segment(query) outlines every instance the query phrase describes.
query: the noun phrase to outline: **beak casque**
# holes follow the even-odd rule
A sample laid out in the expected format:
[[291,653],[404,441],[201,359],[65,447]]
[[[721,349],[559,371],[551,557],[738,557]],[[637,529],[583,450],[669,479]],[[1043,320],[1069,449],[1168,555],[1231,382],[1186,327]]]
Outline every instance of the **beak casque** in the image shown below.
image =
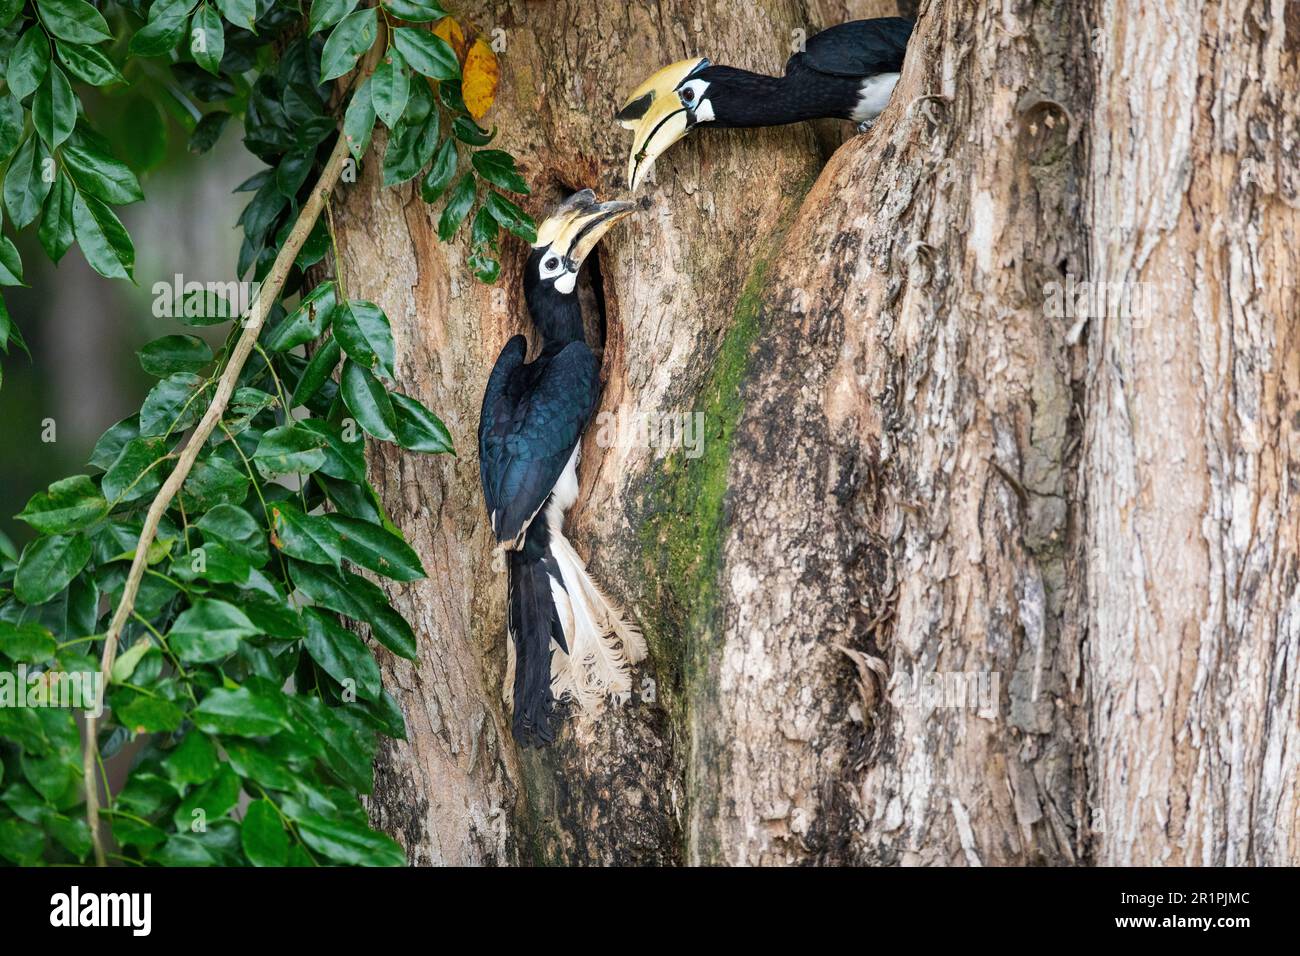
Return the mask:
[[552,250],[569,259],[577,266],[581,264],[604,235],[615,223],[635,210],[637,204],[626,201],[597,202],[592,189],[584,189],[565,199],[538,228],[535,248],[550,246]]
[[692,58],[674,63],[662,68],[650,77],[633,92],[615,118],[626,128],[634,130],[634,137],[629,158],[628,179],[630,188],[635,191],[657,157],[689,131],[689,114],[678,98],[676,90],[683,81],[711,64],[707,58]]

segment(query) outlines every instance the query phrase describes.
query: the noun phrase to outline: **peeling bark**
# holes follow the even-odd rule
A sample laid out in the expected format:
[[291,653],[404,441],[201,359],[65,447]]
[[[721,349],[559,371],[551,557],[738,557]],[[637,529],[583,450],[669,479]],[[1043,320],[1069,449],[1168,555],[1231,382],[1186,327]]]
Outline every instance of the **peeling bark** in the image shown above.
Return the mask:
[[[1011,864],[1297,862],[1298,479],[1297,58],[1300,19],[1280,0],[1247,12],[1191,0],[1159,15],[1133,0],[986,3],[927,0],[894,102],[865,137],[838,123],[696,134],[663,156],[647,207],[604,239],[589,297],[593,338],[603,338],[604,412],[704,413],[701,456],[586,440],[569,534],[597,577],[642,623],[652,649],[630,704],[591,723],[568,721],[554,749],[519,752],[499,699],[504,667],[504,576],[495,573],[478,484],[475,434],[482,386],[502,344],[527,326],[518,277],[526,250],[509,243],[496,288],[471,279],[462,242],[442,245],[414,187],[382,190],[373,160],[337,210],[348,294],[378,301],[395,323],[401,385],[445,418],[461,456],[453,461],[375,450],[376,488],[429,569],[429,580],[389,588],[422,640],[418,662],[384,658],[385,681],[405,711],[410,738],[381,752],[372,813],[418,863]],[[506,31],[502,90],[492,118],[534,185],[534,214],[574,187],[621,195],[627,136],[609,119],[625,91],[658,64],[696,53],[748,68],[778,71],[798,30],[900,11],[894,2],[834,0],[715,3],[517,3],[462,3],[461,20]],[[1082,323],[1051,313],[1049,288],[1079,280],[1172,284],[1143,319],[1105,317]]]

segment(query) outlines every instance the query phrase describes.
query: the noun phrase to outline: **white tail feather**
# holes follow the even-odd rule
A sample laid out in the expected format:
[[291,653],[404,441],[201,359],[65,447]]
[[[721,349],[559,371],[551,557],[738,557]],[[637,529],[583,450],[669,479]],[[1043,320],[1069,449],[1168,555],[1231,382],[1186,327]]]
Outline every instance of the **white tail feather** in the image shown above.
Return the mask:
[[552,591],[569,647],[568,655],[557,650],[552,657],[552,690],[557,699],[567,693],[586,713],[598,714],[606,698],[621,704],[631,693],[630,666],[646,656],[645,642],[638,629],[626,620],[620,608],[603,594],[588,574],[585,564],[564,536],[553,527],[550,548],[563,580],[563,587],[552,579]]

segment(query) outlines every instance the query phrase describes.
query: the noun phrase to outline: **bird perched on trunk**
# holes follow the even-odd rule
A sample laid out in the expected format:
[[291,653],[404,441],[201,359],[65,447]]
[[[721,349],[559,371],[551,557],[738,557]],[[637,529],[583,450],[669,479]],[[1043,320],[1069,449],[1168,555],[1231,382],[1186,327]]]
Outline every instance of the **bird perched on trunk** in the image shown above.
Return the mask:
[[884,109],[900,74],[913,23],[905,18],[889,17],[848,22],[814,35],[787,61],[784,76],[774,77],[726,66],[715,66],[706,58],[686,59],[660,69],[633,92],[615,118],[635,133],[629,161],[629,186],[635,190],[657,157],[698,125],[735,128],[776,126],[818,118],[838,118],[856,121],[864,132]]
[[563,535],[564,514],[577,499],[580,440],[595,411],[599,394],[598,363],[584,339],[582,310],[575,289],[579,267],[607,230],[636,208],[633,202],[597,202],[589,189],[566,199],[541,225],[524,271],[525,301],[540,341],[540,354],[527,363],[525,336],[515,335],[503,349],[489,377],[481,411],[479,441],[481,484],[497,548],[506,553],[508,578],[508,664],[504,697],[513,707],[513,734],[523,744],[551,742],[555,734],[554,703],[567,695],[585,712],[598,711],[606,698],[623,699],[631,690],[629,666],[645,656],[644,638],[592,581],[583,562]]

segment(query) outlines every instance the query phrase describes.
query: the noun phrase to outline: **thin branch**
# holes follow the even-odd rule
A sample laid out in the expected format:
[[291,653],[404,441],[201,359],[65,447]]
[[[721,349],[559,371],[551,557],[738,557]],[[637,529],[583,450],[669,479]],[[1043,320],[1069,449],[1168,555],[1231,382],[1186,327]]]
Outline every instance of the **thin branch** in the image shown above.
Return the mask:
[[[181,451],[176,466],[150,504],[121,597],[106,634],[100,669],[105,689],[108,684],[122,630],[132,614],[140,585],[147,567],[149,549],[157,533],[159,523],[188,476],[209,436],[220,422],[236,386],[236,382],[256,344],[270,307],[277,301],[293,265],[340,176],[350,155],[346,137],[340,128],[336,144],[256,296],[208,408]],[[106,856],[99,824],[99,794],[94,772],[99,755],[96,717],[86,715],[83,766],[86,795],[86,814],[97,866],[106,866]],[[354,89],[373,70],[386,45],[386,31],[381,27],[375,42],[354,78]]]

